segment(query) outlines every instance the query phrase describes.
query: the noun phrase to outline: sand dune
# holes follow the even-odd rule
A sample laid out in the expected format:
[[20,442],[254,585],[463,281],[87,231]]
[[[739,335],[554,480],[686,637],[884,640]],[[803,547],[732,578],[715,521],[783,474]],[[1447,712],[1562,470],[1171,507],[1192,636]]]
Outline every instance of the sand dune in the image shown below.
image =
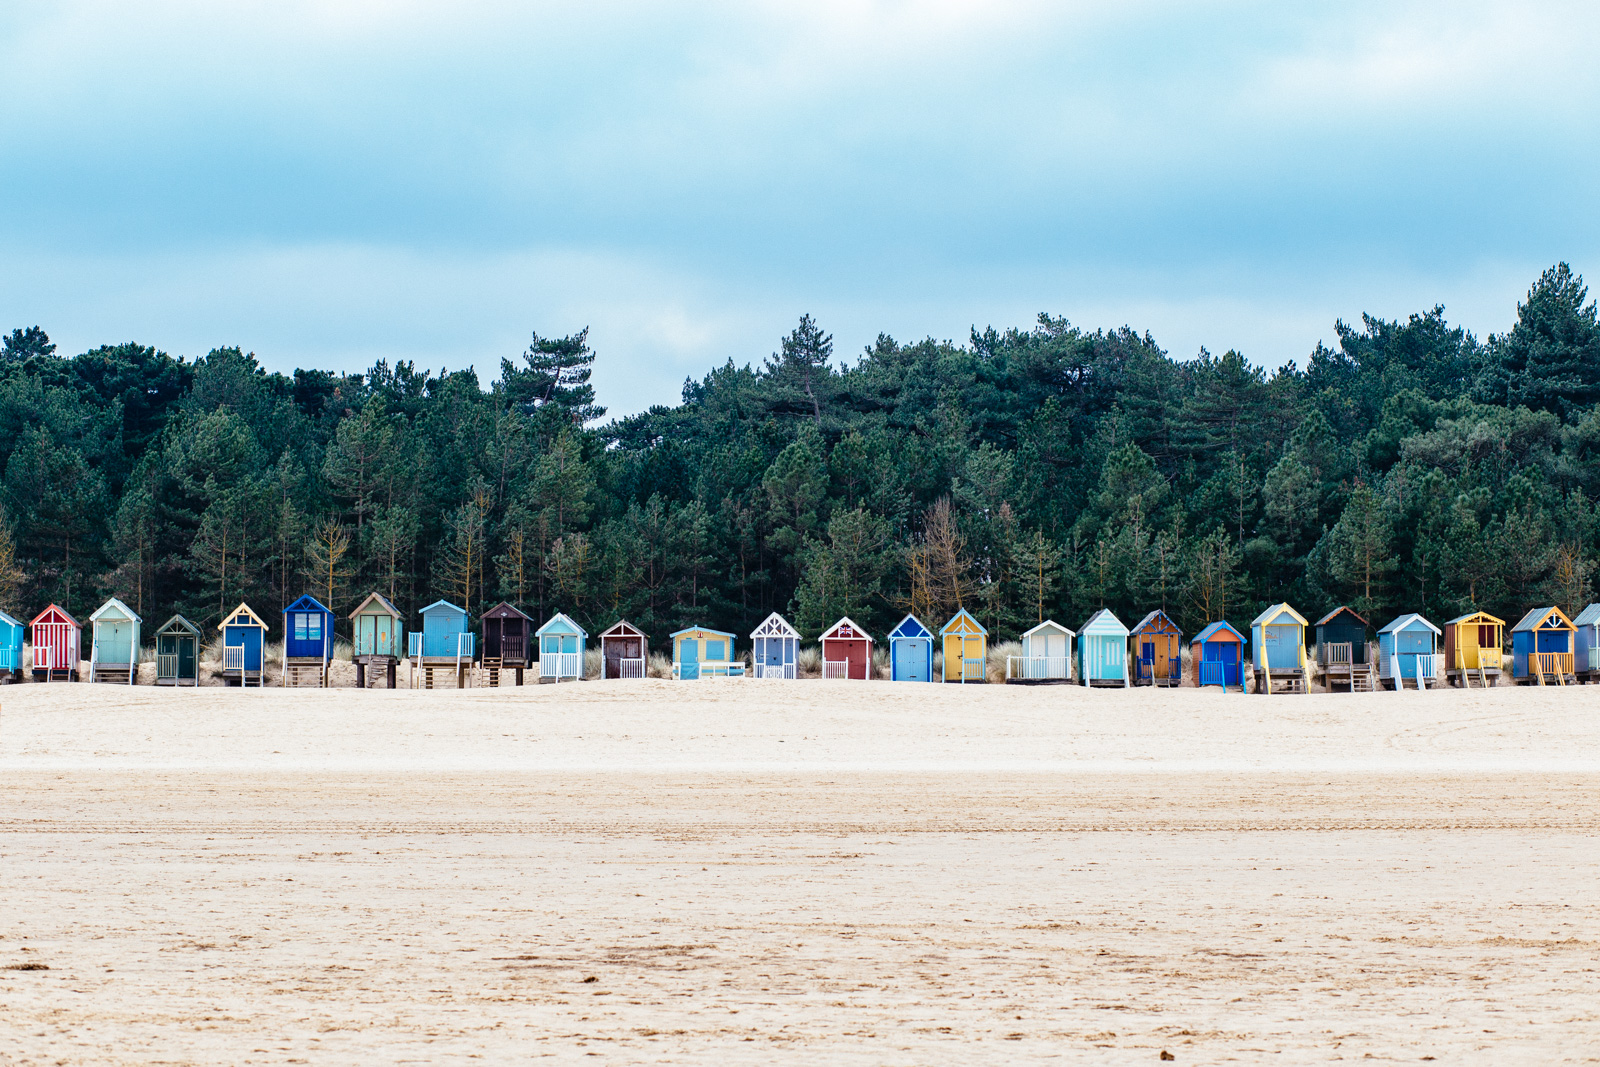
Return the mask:
[[744,1063],[1154,1062],[1163,1048],[1185,1063],[1383,1060],[1502,1063],[1597,1062],[1600,1049],[1600,688],[1287,697],[807,682],[645,683],[460,692],[160,690],[78,686],[0,688],[0,968],[0,989],[0,1061],[24,1063],[440,1063],[523,1059]]

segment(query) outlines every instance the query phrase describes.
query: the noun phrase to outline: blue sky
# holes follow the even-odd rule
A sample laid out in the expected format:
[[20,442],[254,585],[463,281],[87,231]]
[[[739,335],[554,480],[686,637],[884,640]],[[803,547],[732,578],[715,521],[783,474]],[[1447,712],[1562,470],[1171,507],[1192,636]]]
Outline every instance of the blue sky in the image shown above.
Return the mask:
[[1506,329],[1529,282],[1557,259],[1594,275],[1600,246],[1599,11],[1593,4],[1139,2],[743,3],[145,2],[81,2],[0,7],[0,327],[42,324],[67,352],[130,339],[193,357],[224,343],[253,349],[268,367],[361,370],[379,357],[492,372],[528,338],[591,326],[601,398],[616,414],[675,399],[684,376],[765,357],[803,311],[813,313],[850,356],[877,336],[964,338],[970,326],[1025,326],[1046,310],[1082,325],[1147,329],[1177,357],[1234,347],[1269,367],[1304,357],[1339,317],[1399,316],[1438,304],[1480,334]]

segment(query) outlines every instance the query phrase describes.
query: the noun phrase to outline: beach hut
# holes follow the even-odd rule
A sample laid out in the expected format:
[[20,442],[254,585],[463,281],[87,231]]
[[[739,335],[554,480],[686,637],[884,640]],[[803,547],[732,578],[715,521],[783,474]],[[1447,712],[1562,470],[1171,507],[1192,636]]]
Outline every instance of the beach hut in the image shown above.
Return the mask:
[[136,684],[138,663],[141,646],[140,639],[141,618],[119,599],[112,597],[90,616],[91,638],[90,681],[129,685]]
[[796,678],[799,632],[778,613],[772,612],[751,634],[754,678],[780,680]]
[[1077,635],[1080,684],[1091,687],[1130,686],[1128,662],[1128,645],[1129,631],[1110,610],[1102,608],[1093,614],[1080,628]]
[[[380,669],[385,672],[388,689],[396,688],[396,669],[404,650],[404,629],[403,616],[391,601],[380,593],[372,592],[348,617],[352,625],[352,659],[356,668],[358,688],[366,688]],[[369,679],[369,670],[374,676]]]
[[673,650],[673,676],[679,680],[698,680],[714,677],[743,676],[744,664],[734,659],[734,634],[702,627],[692,627],[670,634]]
[[180,614],[175,615],[155,631],[156,659],[156,684],[170,686],[199,686],[199,650],[202,634],[199,627]]
[[1352,692],[1373,690],[1373,680],[1367,640],[1368,621],[1351,608],[1341,605],[1317,621],[1315,628],[1317,663],[1329,688],[1336,684],[1347,685]]
[[1218,685],[1226,691],[1230,686],[1237,685],[1244,692],[1244,650],[1247,639],[1226,621],[1217,621],[1210,624],[1197,634],[1191,642],[1192,664],[1192,676],[1196,687]]
[[25,624],[0,610],[0,672],[9,673],[14,681],[22,681],[22,664],[26,630]]
[[510,603],[502,602],[482,614],[483,644],[481,652],[481,662],[488,686],[499,687],[501,671],[514,671],[516,685],[521,686],[524,680],[524,671],[532,664],[530,633],[534,620]]
[[930,682],[934,680],[932,667],[933,655],[933,634],[914,615],[908,614],[888,635],[890,650],[890,681]]
[[872,675],[872,639],[864,629],[847,617],[843,617],[821,635],[823,679],[868,680]]
[[1573,620],[1575,631],[1575,678],[1586,683],[1600,680],[1600,603],[1590,603]]
[[1460,684],[1470,688],[1475,676],[1480,686],[1488,687],[1496,684],[1503,668],[1504,621],[1485,612],[1473,612],[1451,620],[1444,626],[1444,642],[1446,678],[1453,684]]
[[1306,666],[1305,635],[1308,621],[1286,603],[1279,603],[1262,612],[1252,623],[1252,641],[1257,692],[1271,694],[1277,686],[1286,692],[1303,693],[1308,691]]
[[65,609],[56,604],[52,604],[30,622],[32,644],[32,672],[35,681],[78,680],[77,669],[80,659],[81,626]]
[[236,683],[241,687],[248,686],[252,679],[259,687],[264,685],[264,656],[266,624],[246,603],[241,603],[237,608],[225,615],[218,628],[223,635],[223,679],[225,685]]
[[583,680],[584,663],[587,633],[570,617],[558,612],[536,631],[539,648],[539,681]]
[[1163,610],[1155,610],[1146,615],[1132,630],[1130,636],[1134,658],[1134,683],[1138,685],[1151,685],[1163,687],[1178,687],[1181,683],[1181,630]]
[[1425,689],[1431,683],[1435,684],[1439,673],[1438,639],[1443,632],[1418,613],[1408,613],[1393,620],[1379,630],[1378,676],[1380,684],[1387,683],[1399,692],[1409,678],[1417,689]]
[[959,609],[940,631],[942,650],[942,677],[944,682],[986,682],[987,631],[964,609]]
[[1512,629],[1513,680],[1520,684],[1565,684],[1576,681],[1574,670],[1574,625],[1557,606],[1531,609]]
[[422,609],[423,628],[408,635],[409,684],[414,688],[419,671],[426,690],[435,688],[434,677],[437,672],[452,671],[458,689],[468,686],[475,652],[475,635],[470,631],[468,613],[462,608],[442,599]]
[[1072,679],[1072,640],[1076,636],[1072,630],[1052,620],[1045,620],[1021,635],[1021,656],[1007,656],[1006,675],[1008,683],[1023,684],[1066,682]]
[[602,679],[643,679],[646,675],[648,655],[648,639],[642,631],[626,620],[621,620],[603,632],[599,638],[602,656]]
[[327,687],[334,637],[334,614],[311,595],[303,595],[283,610],[284,633],[280,687]]

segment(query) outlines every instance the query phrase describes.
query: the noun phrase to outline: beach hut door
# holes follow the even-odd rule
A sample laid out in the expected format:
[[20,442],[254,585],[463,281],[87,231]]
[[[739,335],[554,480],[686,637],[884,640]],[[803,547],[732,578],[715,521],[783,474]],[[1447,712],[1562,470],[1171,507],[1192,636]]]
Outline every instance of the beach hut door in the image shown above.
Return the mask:
[[893,643],[894,654],[897,660],[894,676],[897,680],[916,681],[928,681],[929,643],[927,639],[918,638],[900,640]]
[[698,665],[699,657],[699,646],[698,641],[690,639],[680,642],[680,677],[685,680],[698,679],[699,675]]

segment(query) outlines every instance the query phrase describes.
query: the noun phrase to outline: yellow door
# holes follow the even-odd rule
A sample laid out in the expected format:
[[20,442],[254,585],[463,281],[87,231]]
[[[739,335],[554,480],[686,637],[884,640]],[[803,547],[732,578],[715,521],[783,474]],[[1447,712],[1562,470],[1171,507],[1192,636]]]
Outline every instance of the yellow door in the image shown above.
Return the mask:
[[961,663],[963,656],[963,638],[955,633],[944,637],[943,660],[943,678],[948,681],[961,678]]

